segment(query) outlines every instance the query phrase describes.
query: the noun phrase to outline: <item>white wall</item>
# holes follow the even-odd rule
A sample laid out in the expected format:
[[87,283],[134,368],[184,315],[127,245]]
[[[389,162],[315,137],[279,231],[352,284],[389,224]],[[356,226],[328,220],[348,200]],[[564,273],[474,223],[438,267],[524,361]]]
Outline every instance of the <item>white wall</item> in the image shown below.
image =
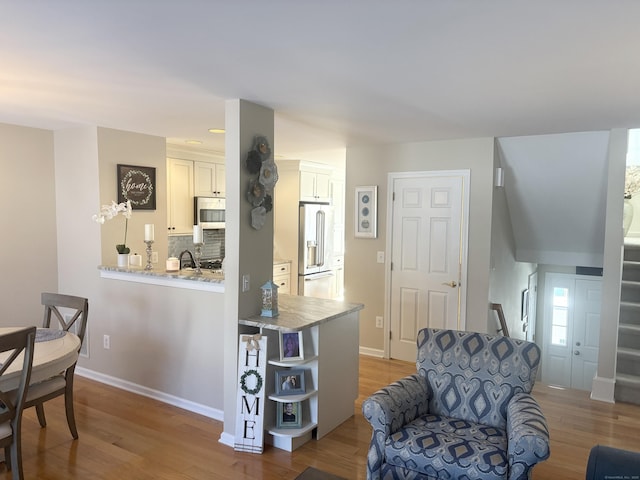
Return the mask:
[[1,326],[20,325],[42,325],[43,308],[40,303],[41,291],[57,291],[58,286],[57,271],[57,260],[58,241],[56,231],[56,190],[54,176],[53,135],[50,131],[0,124],[0,214],[3,220],[2,245],[0,249],[0,262],[5,273],[0,277],[0,288],[3,310],[0,320]]
[[[515,338],[526,339],[526,333],[522,328],[521,316],[522,312],[522,293],[528,286],[528,276],[536,270],[536,264],[518,262],[515,257],[515,244],[510,216],[504,187],[497,187],[493,186],[493,203],[491,245],[490,280],[489,302],[501,304],[505,317],[510,336]],[[496,311],[490,310],[488,333],[496,333],[499,326]]]
[[[347,148],[346,165],[345,239],[345,301],[363,303],[365,307],[361,314],[360,346],[373,351],[383,351],[383,330],[375,328],[375,316],[384,315],[385,307],[384,265],[376,263],[376,252],[386,250],[387,214],[386,210],[387,188],[387,173],[392,172],[467,169],[471,170],[470,193],[469,243],[467,306],[467,329],[484,332],[488,330],[489,271],[493,182],[494,144],[492,138],[471,139],[351,148]],[[360,185],[378,185],[378,239],[355,239],[354,234],[354,188]]]

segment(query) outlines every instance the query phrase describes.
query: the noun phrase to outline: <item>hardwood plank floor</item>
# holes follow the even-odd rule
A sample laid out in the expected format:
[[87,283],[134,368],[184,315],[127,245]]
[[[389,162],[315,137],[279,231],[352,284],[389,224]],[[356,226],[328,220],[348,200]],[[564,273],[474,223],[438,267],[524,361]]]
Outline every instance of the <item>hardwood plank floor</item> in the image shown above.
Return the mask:
[[[23,426],[23,454],[25,478],[49,480],[89,480],[94,479],[117,480],[187,480],[240,479],[292,480],[309,465],[349,479],[366,479],[366,457],[371,431],[360,412],[362,401],[380,387],[415,371],[415,364],[361,356],[359,392],[354,416],[320,441],[312,441],[291,453],[267,446],[263,455],[240,453],[218,442],[222,428],[222,423],[140,396],[76,376],[76,414],[80,438],[74,442],[66,425],[63,401],[59,398],[46,403],[47,428],[40,429],[33,408],[25,412]],[[588,392],[556,389],[537,384],[534,392],[549,422],[551,434],[551,458],[534,469],[534,480],[552,479],[583,480],[590,448],[597,443],[640,451],[640,407],[627,404],[608,404],[589,400]],[[10,479],[3,462],[0,466],[0,478]]]

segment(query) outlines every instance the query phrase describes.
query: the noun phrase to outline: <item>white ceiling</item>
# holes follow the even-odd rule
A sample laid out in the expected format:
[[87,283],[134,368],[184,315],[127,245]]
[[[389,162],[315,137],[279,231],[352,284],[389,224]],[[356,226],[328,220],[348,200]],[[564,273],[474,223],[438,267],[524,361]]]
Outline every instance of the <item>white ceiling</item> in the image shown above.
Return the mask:
[[512,136],[596,130],[640,126],[640,64],[635,51],[640,42],[640,2],[633,0],[540,0],[533,2],[506,0],[234,0],[56,0],[0,0],[0,122],[54,129],[88,124],[164,136],[173,144],[200,138],[208,149],[224,150],[223,136],[208,135],[207,128],[224,126],[224,99],[243,98],[276,110],[275,154],[280,157],[297,157],[302,152],[338,148],[370,142],[401,142],[491,136]]

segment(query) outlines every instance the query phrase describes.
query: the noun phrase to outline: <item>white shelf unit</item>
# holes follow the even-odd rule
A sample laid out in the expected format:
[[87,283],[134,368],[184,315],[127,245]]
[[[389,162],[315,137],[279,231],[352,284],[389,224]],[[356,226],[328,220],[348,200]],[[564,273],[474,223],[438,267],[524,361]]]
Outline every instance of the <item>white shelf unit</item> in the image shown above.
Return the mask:
[[[275,388],[275,379],[276,371],[286,369],[305,370],[305,393],[290,395],[278,395],[274,393],[268,394],[268,399],[276,403],[300,402],[302,419],[302,426],[298,428],[277,428],[272,421],[266,430],[271,437],[273,446],[288,451],[292,451],[310,440],[318,426],[318,411],[317,388],[318,358],[311,333],[311,329],[304,329],[303,335],[304,358],[297,361],[280,361],[279,357],[270,359],[268,363],[268,373],[274,380],[273,392]],[[275,344],[279,353],[279,335],[275,331]],[[275,412],[270,418],[275,419]]]
[[[280,449],[292,451],[313,438],[320,439],[354,414],[355,401],[358,395],[358,349],[359,331],[358,312],[352,312],[336,319],[302,329],[305,355],[303,361],[279,361],[279,331],[261,327],[261,333],[269,337],[268,354],[271,358],[267,365],[267,380],[265,384],[268,399],[265,406],[265,441]],[[275,395],[275,371],[283,368],[302,369],[306,370],[304,394],[287,396]],[[294,429],[275,429],[276,409],[276,402],[290,402],[301,401],[303,427]]]

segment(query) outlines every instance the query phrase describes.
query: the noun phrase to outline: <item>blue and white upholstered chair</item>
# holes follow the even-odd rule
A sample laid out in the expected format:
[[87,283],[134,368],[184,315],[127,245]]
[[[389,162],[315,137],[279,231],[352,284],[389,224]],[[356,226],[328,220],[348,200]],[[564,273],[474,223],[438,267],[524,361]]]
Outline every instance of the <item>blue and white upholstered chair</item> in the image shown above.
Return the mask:
[[374,429],[367,460],[367,479],[407,479],[522,480],[530,478],[532,467],[549,457],[549,435],[546,421],[538,404],[531,394],[540,360],[540,350],[534,343],[501,336],[449,330],[423,329],[418,334],[417,373],[404,378],[376,392],[363,403],[363,414]]

